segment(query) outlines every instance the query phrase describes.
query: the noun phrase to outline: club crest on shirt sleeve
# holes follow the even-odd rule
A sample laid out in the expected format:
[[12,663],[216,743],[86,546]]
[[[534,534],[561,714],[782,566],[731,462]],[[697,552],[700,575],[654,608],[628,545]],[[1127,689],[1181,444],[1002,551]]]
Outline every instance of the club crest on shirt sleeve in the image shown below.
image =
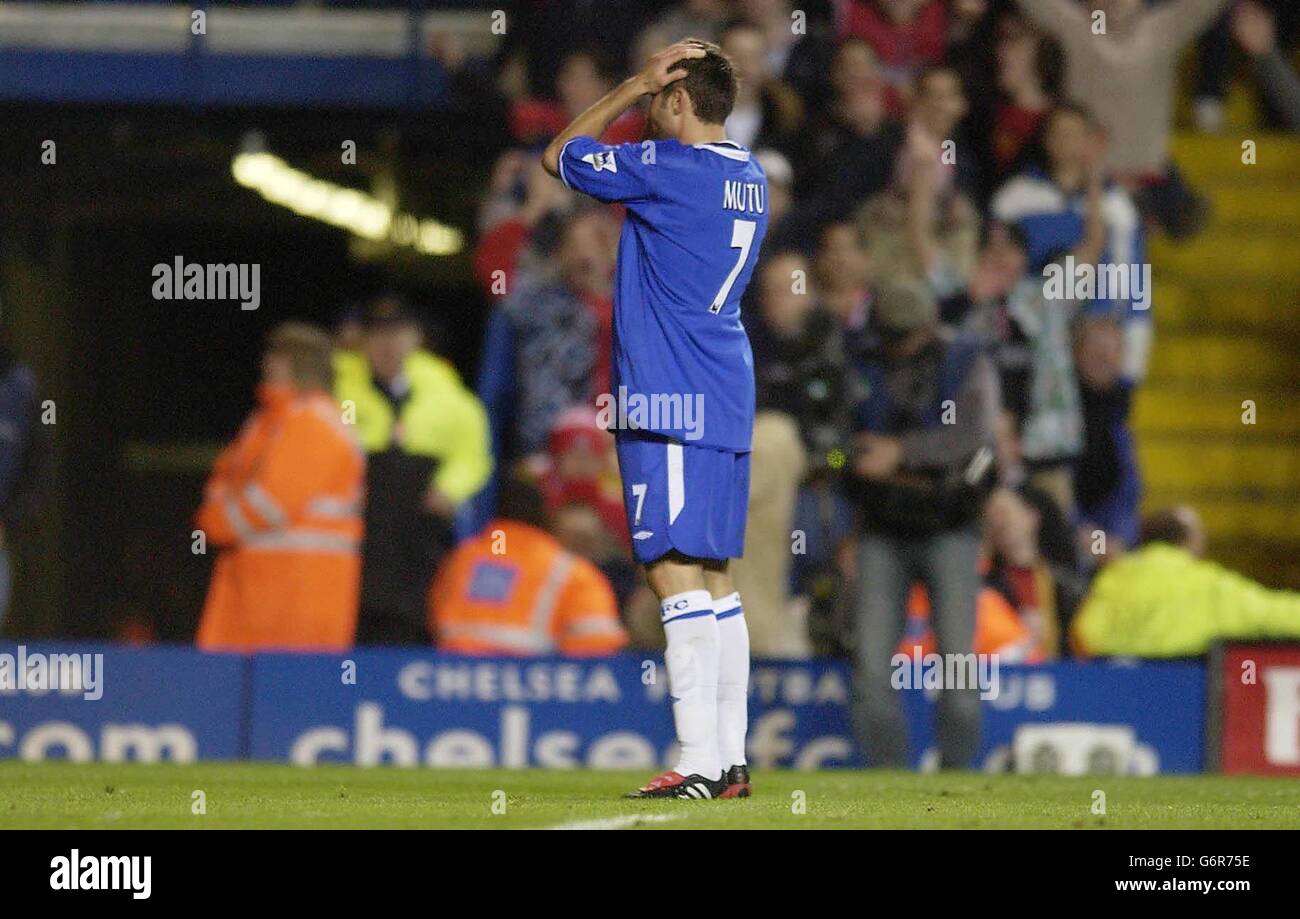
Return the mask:
[[597,151],[587,154],[581,158],[583,161],[591,165],[596,173],[605,170],[617,173],[617,162],[613,151]]

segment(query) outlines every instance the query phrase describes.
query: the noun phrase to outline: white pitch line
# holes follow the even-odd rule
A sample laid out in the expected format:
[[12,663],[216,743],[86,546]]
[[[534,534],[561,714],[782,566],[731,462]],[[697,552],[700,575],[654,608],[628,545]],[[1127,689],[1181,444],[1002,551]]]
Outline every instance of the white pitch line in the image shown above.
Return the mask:
[[668,822],[674,820],[682,819],[685,815],[645,814],[633,814],[613,817],[565,823],[544,828],[551,830],[606,830],[621,829],[638,826],[643,824]]

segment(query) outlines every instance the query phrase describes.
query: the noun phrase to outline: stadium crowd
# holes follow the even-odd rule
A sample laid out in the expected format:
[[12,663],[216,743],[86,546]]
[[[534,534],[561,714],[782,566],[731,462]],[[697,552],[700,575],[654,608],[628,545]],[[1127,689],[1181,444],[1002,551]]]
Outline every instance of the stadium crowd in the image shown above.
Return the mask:
[[[1145,238],[1195,236],[1207,206],[1169,158],[1176,62],[1200,36],[1196,121],[1210,131],[1220,117],[1232,35],[1254,63],[1259,91],[1278,126],[1300,126],[1300,83],[1281,52],[1298,19],[1290,5],[1220,0],[852,0],[794,5],[787,0],[689,0],[673,3],[522,3],[496,59],[473,60],[445,35],[434,46],[470,117],[503,116],[514,141],[496,156],[478,215],[474,275],[492,301],[476,383],[469,387],[422,336],[421,316],[398,297],[383,297],[341,322],[332,339],[305,327],[283,327],[269,344],[261,409],[217,466],[200,519],[212,539],[229,547],[218,564],[199,642],[209,647],[265,644],[264,614],[232,610],[252,582],[262,601],[322,618],[339,589],[360,595],[356,641],[365,644],[427,644],[471,653],[588,654],[663,646],[656,601],[633,566],[614,449],[596,400],[610,391],[609,343],[619,210],[581,199],[542,171],[538,156],[547,141],[653,51],[688,35],[718,42],[741,79],[727,135],[755,152],[768,177],[770,230],[744,305],[758,388],[746,556],[734,565],[756,657],[854,656],[867,686],[886,684],[896,649],[997,653],[1006,661],[1042,661],[1076,653],[1200,653],[1202,645],[1167,642],[1196,600],[1184,596],[1165,629],[1137,650],[1123,640],[1125,596],[1166,596],[1170,579],[1233,577],[1199,560],[1204,541],[1190,508],[1138,518],[1142,489],[1129,413],[1154,343]],[[299,520],[354,547],[331,578],[291,572],[273,543],[290,539]],[[1215,624],[1216,609],[1196,613],[1206,635],[1284,630],[1297,620],[1296,598],[1260,593],[1239,622]],[[260,494],[264,472],[239,465],[246,440],[293,428],[274,495]],[[331,362],[334,392],[366,455],[362,464],[319,399],[328,385],[322,360]],[[1131,284],[1099,291],[1078,266],[1122,266]],[[609,127],[606,143],[640,143],[644,119],[632,112]],[[325,643],[353,642],[343,625]],[[1105,597],[1087,607],[1094,583]]]

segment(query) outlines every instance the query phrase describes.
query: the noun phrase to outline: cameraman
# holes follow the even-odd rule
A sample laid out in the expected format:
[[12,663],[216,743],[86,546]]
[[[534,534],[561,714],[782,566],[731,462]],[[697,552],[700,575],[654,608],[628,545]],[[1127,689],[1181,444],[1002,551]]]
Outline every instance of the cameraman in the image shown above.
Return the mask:
[[[868,760],[872,766],[907,767],[907,741],[900,700],[891,685],[891,659],[905,630],[907,598],[915,581],[925,583],[932,603],[932,623],[940,654],[971,655],[977,596],[979,589],[979,512],[996,476],[993,450],[999,393],[995,369],[978,344],[939,325],[935,295],[922,281],[888,281],[877,293],[870,317],[872,340],[857,369],[850,485],[860,508],[862,531],[859,549],[857,622],[858,710]],[[967,768],[978,750],[980,727],[979,691],[945,686],[938,708],[938,740],[943,768]]]

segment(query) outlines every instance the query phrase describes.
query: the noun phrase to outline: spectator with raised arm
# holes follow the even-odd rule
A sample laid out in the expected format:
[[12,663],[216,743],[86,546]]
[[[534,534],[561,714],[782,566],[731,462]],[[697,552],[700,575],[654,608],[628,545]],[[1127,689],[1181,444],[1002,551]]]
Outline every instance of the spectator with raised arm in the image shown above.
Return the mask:
[[1136,195],[1145,215],[1159,223],[1174,239],[1195,235],[1204,220],[1208,207],[1183,181],[1169,160],[1169,137],[1173,122],[1176,69],[1180,52],[1199,35],[1221,11],[1229,0],[1173,0],[1149,7],[1141,0],[1017,0],[1026,18],[1060,42],[1066,59],[1064,95],[1087,106],[1110,140],[1106,163],[1108,170]]
[[[1004,223],[1018,225],[1026,239],[1029,273],[1042,280],[1048,264],[1083,243],[1088,233],[1089,198],[1102,171],[1103,141],[1088,110],[1071,102],[1056,105],[1044,124],[1041,159],[1003,184],[991,201],[991,216]],[[1124,325],[1124,371],[1129,380],[1140,381],[1145,375],[1152,334],[1150,290],[1139,285],[1145,280],[1146,246],[1141,219],[1130,195],[1119,183],[1103,181],[1100,194],[1100,213],[1104,244],[1098,260],[1130,278],[1124,289],[1093,290],[1098,295],[1081,306],[1083,313],[1110,315]],[[1078,274],[1062,272],[1072,286]]]
[[1300,132],[1300,77],[1278,45],[1275,18],[1267,9],[1253,0],[1241,0],[1233,11],[1232,30],[1238,44],[1251,59],[1261,92],[1278,118],[1291,132]]

